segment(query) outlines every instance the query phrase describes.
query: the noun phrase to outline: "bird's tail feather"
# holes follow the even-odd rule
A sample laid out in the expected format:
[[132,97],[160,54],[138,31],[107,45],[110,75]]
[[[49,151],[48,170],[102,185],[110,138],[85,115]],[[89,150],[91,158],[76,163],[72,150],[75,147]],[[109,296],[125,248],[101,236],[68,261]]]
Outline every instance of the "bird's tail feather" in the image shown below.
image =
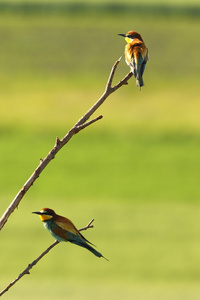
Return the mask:
[[143,85],[144,87],[144,83],[143,80],[141,76],[137,76],[136,79],[136,85],[139,89],[140,90]]
[[109,260],[102,255],[102,254],[86,243],[84,243],[80,241],[73,241],[73,243],[78,245],[84,248],[85,248],[91,252],[96,256],[98,257],[102,257],[107,260]]
[[144,83],[143,80],[142,75],[144,71],[144,62],[142,57],[140,53],[138,53],[135,57],[135,66],[134,75],[136,79],[136,85],[140,90],[143,85],[144,87]]
[[140,90],[143,85],[144,87],[144,82],[142,77],[139,72],[137,72],[135,67],[133,68],[131,68],[131,70],[133,74],[136,79],[136,85]]

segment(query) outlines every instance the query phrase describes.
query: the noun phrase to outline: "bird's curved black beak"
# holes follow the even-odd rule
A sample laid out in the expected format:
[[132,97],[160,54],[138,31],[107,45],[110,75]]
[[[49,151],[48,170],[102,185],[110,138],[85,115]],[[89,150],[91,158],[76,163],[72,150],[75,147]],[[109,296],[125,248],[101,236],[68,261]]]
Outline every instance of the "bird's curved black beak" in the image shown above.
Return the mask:
[[117,35],[125,37],[127,35],[125,34],[119,34]]

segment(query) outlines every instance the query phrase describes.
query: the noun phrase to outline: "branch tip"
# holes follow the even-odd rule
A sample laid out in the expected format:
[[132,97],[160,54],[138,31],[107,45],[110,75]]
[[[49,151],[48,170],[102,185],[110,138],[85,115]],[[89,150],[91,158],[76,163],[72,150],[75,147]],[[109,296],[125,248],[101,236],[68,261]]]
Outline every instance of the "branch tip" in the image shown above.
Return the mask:
[[60,139],[57,137],[56,136],[56,140],[55,147],[56,147],[61,143]]
[[92,228],[95,226],[91,224],[94,222],[94,218],[87,224],[88,225],[78,230],[80,231],[87,230],[87,229]]
[[118,64],[120,62],[123,56],[121,56],[118,60]]

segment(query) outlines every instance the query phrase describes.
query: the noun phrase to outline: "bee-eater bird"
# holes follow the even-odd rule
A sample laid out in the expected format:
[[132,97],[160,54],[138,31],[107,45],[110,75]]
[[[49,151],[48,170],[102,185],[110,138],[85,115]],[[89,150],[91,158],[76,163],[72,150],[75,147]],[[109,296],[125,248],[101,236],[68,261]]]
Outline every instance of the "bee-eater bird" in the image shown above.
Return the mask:
[[94,245],[88,241],[78,230],[74,225],[69,219],[62,216],[58,215],[51,209],[47,208],[43,208],[41,211],[37,212],[33,212],[34,214],[38,214],[45,227],[57,241],[61,242],[62,241],[68,242],[68,241],[79,246],[86,248],[96,256],[105,258],[107,260],[101,253],[97,251],[92,247],[88,244]]
[[124,37],[127,43],[125,47],[125,59],[127,64],[130,68],[133,74],[136,79],[136,84],[139,89],[144,85],[143,79],[142,78],[146,64],[149,59],[148,52],[148,50],[140,34],[134,31],[130,31],[125,34],[117,34]]

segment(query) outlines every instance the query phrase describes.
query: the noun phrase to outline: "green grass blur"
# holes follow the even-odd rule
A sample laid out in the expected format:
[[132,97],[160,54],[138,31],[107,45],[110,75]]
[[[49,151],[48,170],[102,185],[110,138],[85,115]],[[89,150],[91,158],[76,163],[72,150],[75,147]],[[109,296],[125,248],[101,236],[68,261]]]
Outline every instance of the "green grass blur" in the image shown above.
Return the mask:
[[[169,5],[167,14],[163,7],[148,11],[130,6],[130,10],[112,10],[103,3],[100,10],[95,6],[90,10],[77,11],[67,6],[62,13],[62,5],[46,11],[38,6],[32,11],[26,6],[12,6],[16,1],[8,1],[9,5],[0,10],[0,135],[1,139],[0,156],[0,214],[2,214],[39,163],[39,159],[45,157],[54,144],[56,136],[62,137],[103,93],[112,65],[124,52],[125,41],[116,34],[133,29],[141,33],[149,49],[150,58],[144,74],[145,87],[139,92],[132,78],[127,85],[111,95],[95,115],[103,114],[104,118],[75,136],[50,164],[28,192],[1,232],[0,290],[11,281],[51,243],[53,239],[43,228],[39,219],[30,212],[46,207],[53,208],[58,213],[69,217],[79,228],[87,224],[91,218],[95,218],[94,228],[83,234],[111,261],[107,262],[71,244],[59,244],[31,270],[31,275],[23,278],[5,295],[6,299],[103,299],[194,300],[199,299],[200,259],[199,184],[200,168],[199,74],[200,60],[199,19],[192,9],[185,9],[185,3],[176,2],[176,11]],[[114,81],[118,81],[129,71],[123,58],[118,67]],[[198,4],[193,0],[190,6]]]

